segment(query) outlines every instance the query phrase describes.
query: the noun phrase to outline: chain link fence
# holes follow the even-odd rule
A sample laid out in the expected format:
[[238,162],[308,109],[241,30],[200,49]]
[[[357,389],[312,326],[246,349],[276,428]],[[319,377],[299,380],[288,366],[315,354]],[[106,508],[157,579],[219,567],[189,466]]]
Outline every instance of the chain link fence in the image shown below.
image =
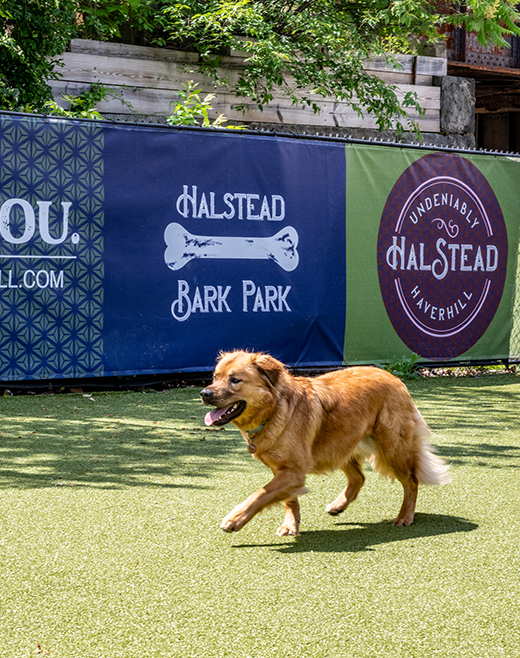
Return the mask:
[[513,310],[513,323],[510,344],[510,353],[509,357],[511,362],[520,362],[520,244],[519,242],[515,288],[515,294]]

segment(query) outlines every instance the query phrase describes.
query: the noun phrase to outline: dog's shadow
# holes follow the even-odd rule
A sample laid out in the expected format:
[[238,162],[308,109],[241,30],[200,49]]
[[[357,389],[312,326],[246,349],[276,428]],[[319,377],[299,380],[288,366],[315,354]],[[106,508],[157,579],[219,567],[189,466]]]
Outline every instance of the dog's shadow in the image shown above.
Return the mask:
[[233,548],[271,548],[278,552],[283,554],[313,552],[320,553],[360,552],[374,550],[375,546],[395,542],[472,531],[478,528],[477,524],[466,519],[454,516],[433,514],[417,513],[414,522],[411,526],[395,527],[389,520],[370,524],[366,523],[344,522],[335,523],[335,529],[306,531],[302,528],[301,535],[294,537],[281,538],[277,543],[265,544],[236,544]]

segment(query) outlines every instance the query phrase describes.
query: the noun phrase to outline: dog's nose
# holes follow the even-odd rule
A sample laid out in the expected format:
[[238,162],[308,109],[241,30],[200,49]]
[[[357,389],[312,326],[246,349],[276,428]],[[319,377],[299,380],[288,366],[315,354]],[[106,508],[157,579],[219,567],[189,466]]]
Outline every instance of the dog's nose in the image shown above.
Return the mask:
[[214,396],[214,392],[210,389],[206,388],[202,390],[200,394],[203,402],[207,404],[211,404],[211,402]]

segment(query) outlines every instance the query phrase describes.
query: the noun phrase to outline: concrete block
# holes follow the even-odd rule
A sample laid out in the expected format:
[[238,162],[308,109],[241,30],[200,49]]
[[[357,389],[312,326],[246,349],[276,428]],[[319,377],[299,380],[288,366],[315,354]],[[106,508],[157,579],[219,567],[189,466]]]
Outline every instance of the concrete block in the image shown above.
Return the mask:
[[440,120],[441,132],[445,134],[459,134],[463,135],[475,133],[475,80],[468,78],[446,76],[441,79],[441,105]]

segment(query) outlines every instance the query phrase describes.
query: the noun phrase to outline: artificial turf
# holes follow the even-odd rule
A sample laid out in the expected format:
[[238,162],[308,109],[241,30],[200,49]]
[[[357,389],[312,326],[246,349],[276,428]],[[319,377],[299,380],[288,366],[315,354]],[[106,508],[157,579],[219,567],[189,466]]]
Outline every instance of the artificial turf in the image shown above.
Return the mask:
[[148,658],[152,657],[329,658],[409,658],[511,658],[520,656],[520,376],[505,374],[478,378],[425,378],[409,383],[411,393],[435,433],[433,443],[452,466],[453,483],[442,488],[421,487],[415,524],[407,528],[394,528],[389,521],[398,513],[403,489],[370,472],[358,500],[341,517],[329,517],[323,509],[345,485],[342,473],[307,478],[310,494],[302,497],[302,536],[278,538],[273,535],[284,514],[277,507],[261,513],[236,535],[219,531],[220,520],[233,506],[270,479],[268,469],[251,459],[237,430],[205,429],[197,388],[162,391],[7,397],[1,398],[0,465],[0,655],[9,658],[48,656],[55,658]]

